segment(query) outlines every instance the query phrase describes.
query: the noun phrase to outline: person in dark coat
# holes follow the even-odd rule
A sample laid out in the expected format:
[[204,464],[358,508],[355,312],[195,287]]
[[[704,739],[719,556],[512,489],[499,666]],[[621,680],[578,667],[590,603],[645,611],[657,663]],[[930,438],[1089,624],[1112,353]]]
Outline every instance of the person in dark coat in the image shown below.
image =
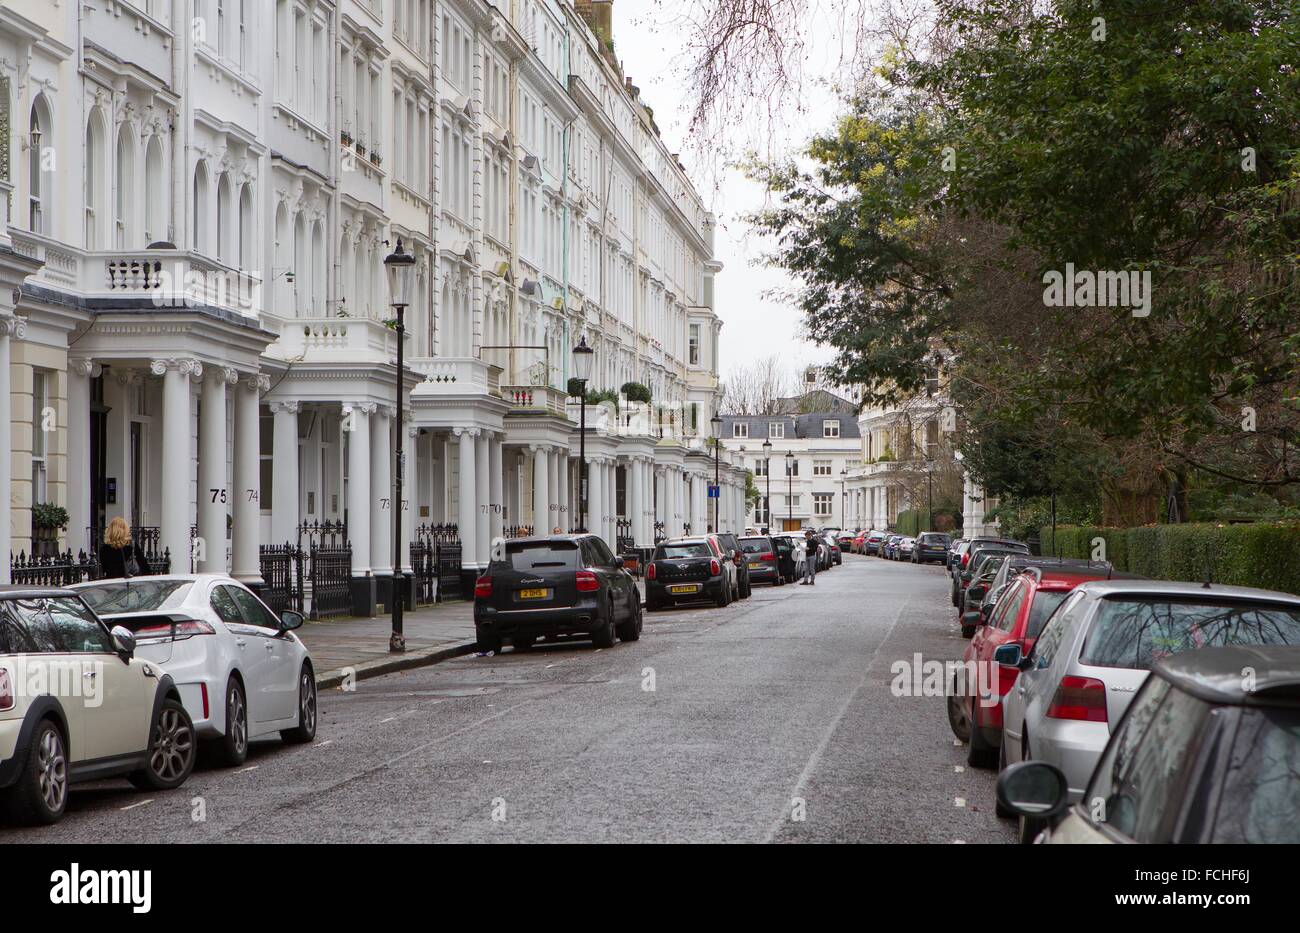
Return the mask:
[[104,543],[100,550],[100,569],[103,578],[112,579],[143,575],[151,573],[144,550],[132,540],[129,526],[123,517],[112,518],[105,532]]

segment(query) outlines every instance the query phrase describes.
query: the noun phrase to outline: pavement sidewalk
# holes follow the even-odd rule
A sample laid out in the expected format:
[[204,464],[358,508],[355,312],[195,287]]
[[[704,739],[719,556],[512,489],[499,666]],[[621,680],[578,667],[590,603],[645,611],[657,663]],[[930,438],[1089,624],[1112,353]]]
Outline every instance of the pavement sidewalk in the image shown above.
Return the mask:
[[476,638],[473,620],[473,602],[456,600],[420,608],[403,614],[403,627],[406,638],[406,653],[393,654],[388,651],[392,617],[385,614],[370,618],[340,617],[305,623],[297,634],[311,654],[317,673],[317,683],[320,688],[336,687],[351,672],[354,679],[363,679],[440,661],[473,652]]

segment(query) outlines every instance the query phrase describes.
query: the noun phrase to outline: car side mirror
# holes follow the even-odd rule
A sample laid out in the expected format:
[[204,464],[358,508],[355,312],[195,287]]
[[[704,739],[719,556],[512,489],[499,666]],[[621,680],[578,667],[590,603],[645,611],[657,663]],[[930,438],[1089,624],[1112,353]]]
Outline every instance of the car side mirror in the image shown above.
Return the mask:
[[129,661],[134,655],[136,647],[136,639],[134,633],[123,625],[118,625],[111,628],[110,635],[112,645],[123,661]]
[[294,610],[285,610],[280,615],[280,631],[284,632],[300,628],[304,623],[304,617],[301,612]]
[[962,624],[968,626],[973,626],[982,624],[981,614],[976,610],[971,610],[964,613],[962,617]]
[[971,585],[967,591],[969,599],[974,600],[982,600],[986,593],[986,588],[981,585]]
[[993,654],[993,659],[994,663],[1011,667],[1018,667],[1023,657],[1021,645],[1012,643],[1001,645],[996,648]]
[[1010,765],[998,778],[996,785],[997,800],[1004,809],[1016,815],[1039,820],[1050,821],[1062,814],[1068,806],[1068,785],[1064,775],[1060,769],[1045,762],[1031,760]]

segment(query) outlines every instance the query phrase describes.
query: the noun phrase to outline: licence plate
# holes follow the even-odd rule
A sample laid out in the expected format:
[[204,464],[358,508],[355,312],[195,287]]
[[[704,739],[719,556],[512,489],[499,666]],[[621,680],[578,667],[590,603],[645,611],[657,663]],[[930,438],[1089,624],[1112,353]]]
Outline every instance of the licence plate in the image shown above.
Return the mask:
[[519,598],[524,599],[543,599],[548,597],[549,593],[548,589],[543,588],[541,589],[526,589],[519,591]]
[[761,562],[749,562],[748,566],[750,570],[755,569],[761,569],[763,565]]
[[684,584],[680,585],[674,585],[669,587],[669,592],[675,594],[698,592],[698,585],[692,584]]

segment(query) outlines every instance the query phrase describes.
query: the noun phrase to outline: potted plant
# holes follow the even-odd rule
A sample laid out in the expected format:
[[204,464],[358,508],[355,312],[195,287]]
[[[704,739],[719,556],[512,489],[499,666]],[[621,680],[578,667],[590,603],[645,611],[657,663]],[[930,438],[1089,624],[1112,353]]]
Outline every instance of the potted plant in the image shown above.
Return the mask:
[[34,555],[46,556],[58,553],[58,532],[67,527],[69,516],[65,508],[54,503],[45,502],[32,504],[33,550]]
[[344,147],[350,147],[353,142],[353,138],[349,129],[345,128],[341,130],[341,142]]
[[629,402],[642,403],[650,403],[652,398],[650,389],[643,384],[635,381],[631,381],[624,384],[621,388],[622,394],[627,398]]
[[369,157],[372,164],[378,167],[381,163],[381,157],[378,151],[372,150]]

